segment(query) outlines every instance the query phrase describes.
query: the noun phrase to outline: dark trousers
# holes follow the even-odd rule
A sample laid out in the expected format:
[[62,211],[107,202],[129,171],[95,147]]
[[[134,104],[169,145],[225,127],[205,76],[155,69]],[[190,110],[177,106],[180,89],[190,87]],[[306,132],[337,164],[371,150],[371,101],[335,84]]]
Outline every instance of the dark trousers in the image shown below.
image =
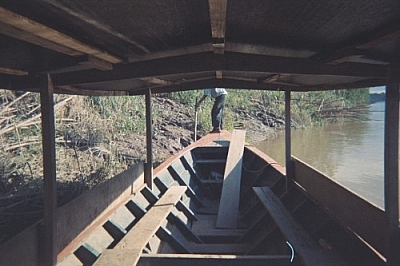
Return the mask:
[[213,130],[218,130],[223,128],[223,113],[225,98],[226,95],[222,95],[215,98],[215,99],[213,107],[211,113],[211,115]]

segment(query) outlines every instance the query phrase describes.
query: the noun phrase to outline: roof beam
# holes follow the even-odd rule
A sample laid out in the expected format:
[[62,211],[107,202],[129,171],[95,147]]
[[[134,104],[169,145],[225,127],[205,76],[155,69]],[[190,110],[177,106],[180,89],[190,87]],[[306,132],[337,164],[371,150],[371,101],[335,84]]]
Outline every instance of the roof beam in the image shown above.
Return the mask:
[[226,21],[227,11],[227,0],[209,0],[209,9],[211,29],[211,33],[212,33],[214,53],[219,54],[224,54],[225,44]]
[[279,86],[279,85],[296,86],[301,86],[303,85],[293,83],[285,82],[286,81],[281,81],[281,78],[287,76],[287,74],[271,74],[266,77],[260,78],[256,81],[264,83],[273,84]]
[[294,50],[289,48],[273,47],[269,46],[259,45],[240,43],[237,43],[225,42],[225,52],[234,52],[248,54],[253,54],[273,56],[287,57],[302,58],[307,58],[313,56],[318,52],[307,50]]
[[[160,59],[126,64],[115,65],[112,71],[87,70],[71,73],[62,73],[53,75],[53,82],[55,86],[78,85],[119,80],[140,78],[155,77],[161,78],[167,75],[196,73],[201,72],[218,71],[260,72],[260,74],[301,74],[316,75],[349,76],[371,78],[386,79],[387,66],[383,65],[370,65],[354,63],[348,63],[337,65],[331,65],[321,64],[313,60],[306,59],[286,58],[282,58],[254,55],[249,55],[226,53],[223,55],[204,53],[185,56]],[[21,78],[12,86],[16,89],[24,90],[37,87],[38,84],[34,77]]]
[[374,39],[357,46],[358,49],[367,49],[379,46],[388,42],[390,42],[400,38],[400,29],[398,29],[384,35],[378,37]]
[[295,58],[280,58],[272,56],[249,55],[233,54],[225,54],[224,64],[222,70],[254,72],[266,72],[284,74],[298,74],[321,75],[346,76],[386,78],[387,67],[379,65],[369,65],[353,63],[349,63],[336,66],[332,65],[322,64],[315,60]]
[[215,75],[212,75],[208,76],[196,78],[182,80],[178,82],[175,82],[171,84],[154,84],[148,87],[144,88],[143,87],[136,90],[142,90],[150,88],[153,90],[153,89],[157,89],[167,87],[165,86],[171,87],[179,85],[181,86],[185,84],[188,84],[197,82],[201,82],[214,79],[216,78]]
[[13,69],[10,68],[0,67],[0,74],[5,74],[10,75],[21,76],[28,75],[29,73],[25,71]]
[[54,88],[55,93],[64,94],[80,95],[89,96],[126,96],[128,92],[124,91],[113,91],[93,90],[89,90],[75,87],[71,86],[60,86]]
[[112,70],[114,66],[110,63],[90,55],[83,55],[78,57],[70,57],[63,60],[58,60],[55,62],[50,62],[46,64],[46,66],[39,69],[35,69],[35,72],[40,73],[47,73],[54,74],[71,72],[84,70],[95,69],[105,71]]
[[[42,47],[74,56],[82,54],[87,54],[111,63],[119,63],[123,60],[106,52],[91,46],[75,39],[60,32],[15,13],[12,12],[0,6],[0,22],[17,29],[19,31],[9,30],[3,31],[2,33],[14,38],[29,42]],[[28,36],[32,37],[34,38],[25,38]]]
[[159,59],[170,57],[171,57],[194,54],[198,53],[209,52],[213,51],[213,47],[211,43],[207,43],[203,44],[192,46],[175,49],[171,50],[167,50],[159,52],[155,52],[150,54],[146,54],[141,56],[137,56],[128,58],[128,62],[135,62]]
[[117,38],[126,42],[133,46],[138,50],[143,52],[147,54],[151,52],[145,46],[134,40],[133,40],[111,28],[110,27],[80,13],[64,5],[57,1],[51,0],[41,0],[51,6],[67,14],[72,17],[76,20],[79,20],[84,22],[95,28],[100,30],[107,34]]
[[92,68],[104,71],[111,70],[113,69],[113,65],[108,61],[98,58],[92,55],[88,55],[86,60],[83,61],[79,63],[79,64],[87,66],[88,68]]
[[[199,80],[199,79],[187,81],[177,84],[164,86],[152,87],[152,93],[161,93],[190,90],[201,89],[212,87],[224,87],[245,89],[258,90],[282,90],[289,89],[292,91],[313,91],[330,89],[349,89],[360,88],[373,85],[380,86],[386,83],[380,79],[369,79],[347,84],[332,84],[329,86],[325,85],[311,86],[304,86],[292,84],[276,84],[259,82],[248,79],[249,80],[226,77],[219,79],[212,77],[211,78]],[[145,93],[145,87],[140,89],[135,89],[128,91],[129,95],[141,95]]]
[[71,56],[78,56],[83,55],[83,53],[64,46],[56,43],[54,43],[30,33],[15,27],[13,27],[0,21],[0,34],[1,34],[26,42],[54,51]]
[[368,56],[366,50],[377,47],[383,44],[393,41],[397,40],[400,36],[400,31],[398,24],[388,26],[380,29],[375,32],[370,34],[366,34],[365,36],[375,36],[369,39],[365,39],[358,38],[353,40],[350,44],[344,45],[340,48],[333,51],[317,54],[319,55],[313,56],[317,59],[323,62],[329,62],[333,64],[337,64],[345,62],[351,62],[353,59],[356,60],[365,56]]
[[151,84],[166,85],[172,85],[176,83],[169,81],[153,77],[147,77],[145,78],[140,78],[141,81],[147,82]]
[[[209,87],[227,87],[231,88],[252,89],[260,89],[264,90],[269,89],[273,90],[277,90],[280,88],[277,86],[272,86],[267,84],[255,82],[239,80],[229,79],[218,79],[214,76],[215,77],[205,78],[200,80],[198,79],[187,81],[177,84],[164,86],[152,87],[152,93],[161,93],[170,92],[191,90],[198,89],[203,89]],[[140,95],[145,93],[145,87],[140,89],[134,89],[129,91],[129,95]]]

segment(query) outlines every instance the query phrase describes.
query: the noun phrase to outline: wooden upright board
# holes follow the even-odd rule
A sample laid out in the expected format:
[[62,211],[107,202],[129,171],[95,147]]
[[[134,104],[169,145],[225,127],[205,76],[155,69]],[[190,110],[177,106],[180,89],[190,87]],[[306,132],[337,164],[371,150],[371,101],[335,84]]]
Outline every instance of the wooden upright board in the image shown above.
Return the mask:
[[242,166],[244,148],[245,134],[245,130],[234,130],[231,138],[224,175],[224,178],[219,208],[216,225],[217,228],[237,228],[238,214],[240,194],[240,189]]

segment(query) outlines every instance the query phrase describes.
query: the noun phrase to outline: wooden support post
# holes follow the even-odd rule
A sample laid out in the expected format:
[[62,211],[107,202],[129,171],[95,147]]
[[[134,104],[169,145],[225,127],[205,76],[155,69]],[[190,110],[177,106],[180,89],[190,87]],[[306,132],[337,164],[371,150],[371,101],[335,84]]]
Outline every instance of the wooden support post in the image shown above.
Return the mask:
[[287,187],[287,179],[290,178],[294,178],[294,173],[293,164],[291,158],[291,91],[292,90],[289,89],[285,90],[285,153],[286,175],[286,189]]
[[147,161],[145,165],[144,177],[145,181],[145,182],[150,189],[152,189],[153,185],[153,166],[152,145],[152,105],[151,98],[152,96],[151,89],[146,90],[146,97],[145,95],[146,103],[146,141],[147,157]]
[[400,66],[398,65],[394,66],[392,64],[389,68],[387,89],[386,92],[385,132],[384,173],[385,193],[385,210],[389,228],[387,238],[387,252],[386,256],[388,265],[400,265],[400,249],[399,216],[399,119],[400,83]]
[[50,75],[48,74],[42,77],[42,83],[40,95],[41,99],[42,136],[43,156],[43,166],[44,170],[43,174],[44,178],[44,220],[43,243],[41,247],[42,261],[41,265],[56,265],[56,217],[57,199],[56,190],[56,170],[55,147],[55,121],[54,112],[53,91],[53,87]]

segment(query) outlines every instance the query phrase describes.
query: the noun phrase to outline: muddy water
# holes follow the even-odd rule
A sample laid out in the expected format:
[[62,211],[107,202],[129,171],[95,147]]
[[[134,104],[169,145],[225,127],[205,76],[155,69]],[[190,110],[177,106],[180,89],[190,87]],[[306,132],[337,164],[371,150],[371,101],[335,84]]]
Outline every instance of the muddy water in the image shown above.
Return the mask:
[[[381,208],[384,206],[383,186],[384,132],[384,114],[385,102],[381,102],[371,105],[366,115],[366,119],[362,121],[352,121],[334,124],[323,127],[304,130],[296,130],[292,131],[292,154],[307,163]],[[284,132],[278,132],[277,138],[267,141],[256,143],[255,146],[269,155],[283,165],[285,159]]]

